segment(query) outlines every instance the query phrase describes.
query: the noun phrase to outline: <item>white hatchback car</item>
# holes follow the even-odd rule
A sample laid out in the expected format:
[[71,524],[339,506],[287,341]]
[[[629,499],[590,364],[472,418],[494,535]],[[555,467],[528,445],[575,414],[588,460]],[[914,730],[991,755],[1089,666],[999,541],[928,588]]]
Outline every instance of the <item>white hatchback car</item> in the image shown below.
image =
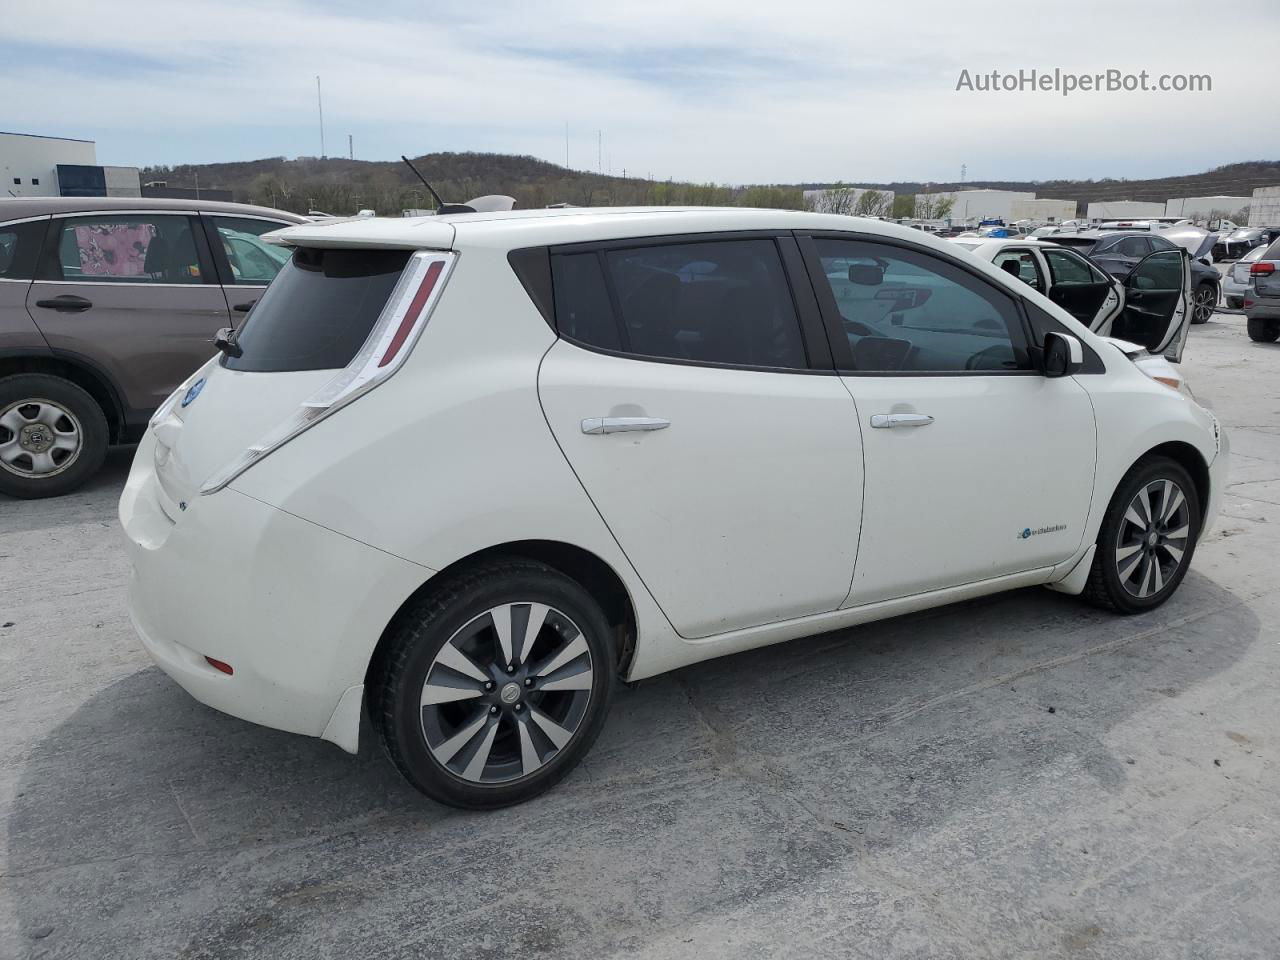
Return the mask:
[[488,808],[520,801],[550,787],[580,760],[602,727],[616,678],[635,681],[705,659],[1012,588],[1041,584],[1132,614],[1161,605],[1177,587],[1219,503],[1227,468],[1227,443],[1214,417],[1019,280],[941,239],[883,222],[817,214],[733,209],[585,209],[302,224],[273,235],[294,253],[236,334],[161,407],[141,443],[119,508],[133,563],[130,614],[151,657],[197,699],[237,717],[356,749],[365,705],[391,759],[415,786],[447,804]]

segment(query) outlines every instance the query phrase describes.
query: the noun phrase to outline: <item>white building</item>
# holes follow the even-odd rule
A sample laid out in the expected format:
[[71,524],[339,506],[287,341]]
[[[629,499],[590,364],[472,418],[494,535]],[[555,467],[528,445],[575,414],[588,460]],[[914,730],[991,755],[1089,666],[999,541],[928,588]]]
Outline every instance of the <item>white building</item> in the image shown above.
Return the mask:
[[1165,205],[1164,215],[1184,217],[1191,219],[1206,219],[1223,216],[1233,219],[1235,214],[1250,207],[1251,197],[1219,195],[1211,196],[1168,199]]
[[1165,204],[1161,202],[1153,202],[1122,200],[1100,201],[1089,203],[1087,209],[1087,219],[1091,221],[1140,218],[1165,216]]
[[63,196],[140,196],[139,171],[134,167],[102,166],[97,164],[95,141],[14,133],[0,132],[0,197]]
[[1002,219],[1009,223],[1013,218],[1013,205],[1015,201],[1035,200],[1035,193],[987,189],[975,189],[962,191],[935,193],[920,193],[916,195],[917,216],[926,217],[931,215],[936,218],[937,200],[949,197],[953,202],[952,209],[946,217],[954,223],[975,223],[983,219]]
[[1249,216],[1248,225],[1252,227],[1275,226],[1280,226],[1280,185],[1255,189],[1253,193],[1249,207]]
[[1039,199],[1017,199],[1012,202],[1010,215],[1013,221],[1025,220],[1042,221],[1048,223],[1058,223],[1077,218],[1077,205],[1075,201],[1041,198]]
[[[892,190],[876,190],[852,187],[838,187],[840,188],[805,190],[803,196],[807,206],[818,212],[839,213],[849,215],[856,213],[864,215],[887,216],[891,215],[895,194]],[[872,204],[871,198],[863,202],[862,198],[869,193],[877,194],[874,205],[877,209],[868,209]]]

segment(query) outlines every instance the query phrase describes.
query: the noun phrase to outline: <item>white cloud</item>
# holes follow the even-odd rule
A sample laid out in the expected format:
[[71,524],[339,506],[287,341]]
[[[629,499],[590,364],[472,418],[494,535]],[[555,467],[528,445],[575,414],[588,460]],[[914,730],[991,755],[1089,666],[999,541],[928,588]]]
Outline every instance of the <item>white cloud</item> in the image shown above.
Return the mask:
[[[468,8],[226,0],[115,5],[65,0],[55,5],[7,9],[0,49],[0,89],[5,89],[7,127],[97,138],[103,162],[139,163],[226,160],[317,152],[314,76],[322,75],[331,153],[354,131],[360,156],[383,158],[435,149],[525,151],[561,163],[565,122],[571,127],[573,166],[595,167],[597,129],[604,129],[613,170],[716,181],[954,179],[965,162],[971,179],[1183,173],[1224,162],[1280,156],[1280,128],[1257,120],[1259,62],[1235,51],[1275,49],[1280,40],[1280,12],[1255,4],[1239,22],[1227,17],[1207,31],[1204,4],[1167,0],[1159,5],[1081,2],[1014,6],[984,2],[875,5],[800,0],[779,4],[647,0],[642,3],[487,3]],[[1212,94],[963,93],[954,90],[960,69],[1012,71],[1030,67],[1087,72],[1109,69],[1211,73]]]

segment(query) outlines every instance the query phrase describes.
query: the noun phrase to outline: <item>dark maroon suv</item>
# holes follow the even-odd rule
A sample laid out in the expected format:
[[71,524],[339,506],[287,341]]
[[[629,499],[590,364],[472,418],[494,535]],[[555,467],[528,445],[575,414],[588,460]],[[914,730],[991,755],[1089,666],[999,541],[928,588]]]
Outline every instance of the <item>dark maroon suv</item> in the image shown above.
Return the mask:
[[289,256],[286,251],[263,242],[260,235],[305,219],[283,211],[229,203],[128,198],[20,198],[0,200],[0,494],[29,498],[58,495],[77,488],[99,468],[109,444],[136,441],[153,412],[178,384],[212,354],[214,333],[241,318]]

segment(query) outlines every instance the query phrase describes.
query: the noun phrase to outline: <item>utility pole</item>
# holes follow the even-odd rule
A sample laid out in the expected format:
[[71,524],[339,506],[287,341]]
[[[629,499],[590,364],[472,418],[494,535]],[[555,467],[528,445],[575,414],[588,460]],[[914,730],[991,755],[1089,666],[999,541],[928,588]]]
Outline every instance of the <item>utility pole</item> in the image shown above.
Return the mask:
[[602,136],[602,130],[598,129],[598,173],[603,173],[603,159]]
[[195,171],[194,175],[195,177],[195,199],[199,200],[200,198],[199,178],[198,171]]
[[324,132],[323,113],[320,78],[317,74],[316,81],[318,110],[321,152],[321,159],[324,159],[326,154]]
[[962,184],[965,182],[967,167],[967,165],[962,163],[960,173],[960,180]]
[[353,143],[353,138],[351,134],[348,135],[349,149],[349,159],[352,160],[354,159]]
[[569,169],[569,125],[566,120],[565,127],[565,168]]

